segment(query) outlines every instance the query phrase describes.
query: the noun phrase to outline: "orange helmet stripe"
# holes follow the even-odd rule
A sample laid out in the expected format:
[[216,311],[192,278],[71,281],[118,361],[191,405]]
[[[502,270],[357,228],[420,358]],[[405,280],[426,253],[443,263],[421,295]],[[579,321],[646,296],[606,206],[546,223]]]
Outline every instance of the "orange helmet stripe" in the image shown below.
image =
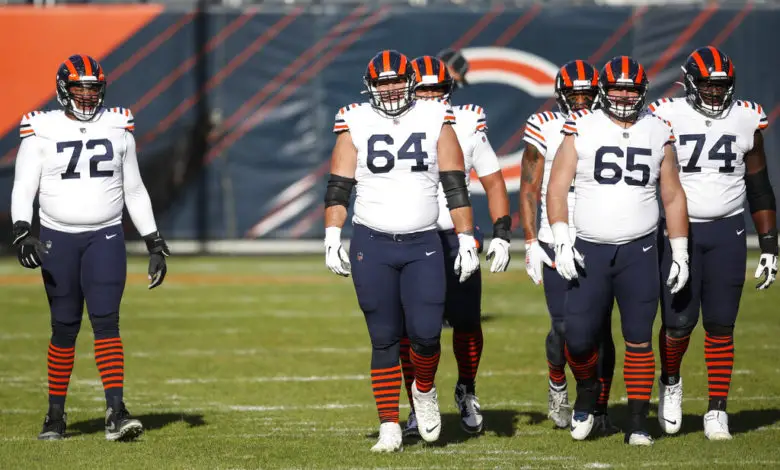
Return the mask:
[[65,62],[65,64],[69,71],[69,79],[74,80],[78,80],[79,76],[79,75],[74,65],[69,58]]
[[621,72],[621,76],[625,78],[626,78],[630,75],[629,64],[629,60],[628,56],[622,56]]
[[386,49],[383,53],[383,59],[382,72],[384,72],[391,71],[390,62],[390,52]]
[[641,64],[639,64],[638,67],[638,71],[637,76],[635,80],[635,82],[637,85],[641,84],[643,76],[644,76],[644,70]]
[[419,84],[422,80],[422,75],[419,69],[417,62],[413,61],[411,64],[416,76],[416,80]]
[[446,65],[439,59],[437,59],[437,60],[439,67],[438,80],[442,83],[445,79],[445,69]]
[[566,69],[566,67],[562,67],[561,70],[561,75],[563,79],[564,83],[564,85],[568,87],[572,87],[573,85],[572,81]]
[[378,78],[378,74],[375,66],[374,61],[371,61],[369,65],[369,72],[372,79],[376,79]]
[[721,58],[719,51],[712,46],[708,46],[708,48],[712,54],[714,59],[714,63],[715,71],[720,72],[724,71],[723,70]]
[[593,75],[591,83],[592,86],[598,86],[599,75],[598,70],[595,69],[595,67],[591,66],[592,68]]
[[612,68],[612,61],[608,62],[606,66],[606,70],[607,78],[609,83],[615,83],[615,79],[614,74]]
[[578,80],[584,80],[586,79],[585,75],[584,64],[580,59],[576,61]]
[[432,61],[430,56],[426,56],[424,57],[425,71],[425,75],[429,75],[433,74],[433,68]]
[[406,56],[405,55],[401,55],[401,62],[400,62],[398,74],[403,76],[406,72],[407,64],[408,61]]
[[732,63],[729,59],[729,66],[728,75],[729,77],[733,77],[734,73],[733,61]]
[[701,56],[698,51],[697,51],[692,54],[692,55],[699,68],[701,73],[703,77],[707,77],[709,76],[709,72],[705,65],[703,60]]
[[80,56],[84,64],[85,71],[85,75],[88,76],[93,76],[92,64],[88,57],[84,55]]

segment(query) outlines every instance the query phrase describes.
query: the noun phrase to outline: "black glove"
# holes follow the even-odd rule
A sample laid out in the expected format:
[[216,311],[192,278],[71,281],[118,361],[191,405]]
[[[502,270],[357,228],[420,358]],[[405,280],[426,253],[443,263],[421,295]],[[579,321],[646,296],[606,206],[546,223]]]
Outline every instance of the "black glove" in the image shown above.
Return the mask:
[[33,269],[40,267],[42,263],[42,259],[43,255],[48,254],[48,251],[43,243],[35,237],[31,235],[31,227],[28,222],[18,221],[13,224],[13,241],[12,245],[17,247],[17,253],[18,259],[21,265],[26,268]]
[[167,267],[165,257],[170,256],[168,247],[165,241],[158,232],[154,232],[143,237],[147,247],[150,257],[148,272],[149,278],[151,282],[147,288],[152,289],[162,284],[167,272]]

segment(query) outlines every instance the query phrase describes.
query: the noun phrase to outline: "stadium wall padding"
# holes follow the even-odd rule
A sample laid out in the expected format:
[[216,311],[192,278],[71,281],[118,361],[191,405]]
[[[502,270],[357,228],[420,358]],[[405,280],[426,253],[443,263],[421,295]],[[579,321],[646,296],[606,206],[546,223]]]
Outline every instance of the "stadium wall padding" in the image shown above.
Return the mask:
[[[129,107],[136,116],[136,133],[143,172],[163,234],[172,239],[275,238],[318,238],[322,236],[322,202],[334,137],[331,131],[337,108],[364,99],[362,78],[368,59],[380,49],[393,48],[413,57],[451,47],[462,48],[472,64],[469,87],[455,92],[454,104],[476,103],[486,109],[490,140],[499,155],[511,194],[516,236],[521,236],[517,214],[523,125],[529,114],[556,107],[551,97],[554,72],[561,63],[577,58],[589,60],[599,67],[614,55],[631,54],[643,64],[651,77],[650,101],[663,96],[681,96],[679,67],[693,48],[711,44],[723,48],[736,63],[738,97],[760,103],[771,121],[765,136],[772,182],[780,188],[780,125],[780,84],[773,78],[780,67],[780,56],[767,48],[780,42],[780,9],[697,7],[549,7],[476,9],[472,8],[337,6],[269,10],[261,8],[184,12],[141,5],[50,8],[15,7],[0,9],[0,45],[6,65],[15,67],[4,75],[0,116],[0,208],[4,234],[10,232],[10,202],[14,160],[19,141],[16,124],[24,111],[56,108],[54,78],[59,63],[72,53],[90,54],[100,59],[109,79],[107,105]],[[471,182],[478,224],[489,233],[492,225],[478,179]],[[101,34],[66,34],[62,31],[87,31],[70,25],[97,23],[101,24]],[[128,220],[126,230],[130,238],[138,237]]]

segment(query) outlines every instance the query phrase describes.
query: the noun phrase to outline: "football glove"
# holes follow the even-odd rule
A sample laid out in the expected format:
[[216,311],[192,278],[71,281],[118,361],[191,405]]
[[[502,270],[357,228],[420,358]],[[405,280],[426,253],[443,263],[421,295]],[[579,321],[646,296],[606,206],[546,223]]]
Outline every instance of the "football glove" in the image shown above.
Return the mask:
[[455,261],[454,270],[455,274],[459,276],[459,282],[463,283],[480,268],[480,262],[477,250],[476,240],[472,234],[460,233],[458,235],[459,245],[458,254]]
[[170,251],[165,241],[157,231],[143,237],[147,247],[150,257],[148,272],[148,279],[151,281],[147,288],[152,289],[162,284],[167,272],[167,266],[165,258],[170,256]]
[[553,232],[555,248],[555,266],[558,273],[566,280],[572,280],[578,278],[577,265],[585,269],[584,258],[574,246],[570,238],[568,224],[564,222],[557,222],[551,226]]
[[48,254],[46,247],[42,242],[31,234],[31,227],[29,223],[24,221],[16,221],[13,226],[13,241],[12,245],[16,246],[18,259],[22,266],[29,269],[34,269],[41,266],[43,255]]
[[543,280],[542,264],[546,264],[552,268],[556,266],[540,245],[537,239],[533,239],[525,243],[526,254],[525,258],[527,274],[536,285],[542,284]]
[[348,277],[351,272],[351,264],[347,253],[341,243],[341,228],[335,227],[327,227],[324,243],[325,249],[325,262],[327,267],[334,273],[341,276]]
[[493,261],[489,270],[494,273],[506,271],[508,267],[511,257],[509,250],[511,237],[511,218],[509,215],[498,218],[494,224],[493,237],[490,244],[486,258],[489,261]]
[[670,288],[671,293],[675,294],[682,290],[688,281],[689,277],[688,237],[678,237],[669,239],[672,252],[672,264],[666,285]]
[[770,233],[759,235],[759,244],[762,253],[755,273],[755,278],[760,280],[755,289],[762,290],[767,288],[776,280],[777,270],[778,240],[777,231],[773,229]]

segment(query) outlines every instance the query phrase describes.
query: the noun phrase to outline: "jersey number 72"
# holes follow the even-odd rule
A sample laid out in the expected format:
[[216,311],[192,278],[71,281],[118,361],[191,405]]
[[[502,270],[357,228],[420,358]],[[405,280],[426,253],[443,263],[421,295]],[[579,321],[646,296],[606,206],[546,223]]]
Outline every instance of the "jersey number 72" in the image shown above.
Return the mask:
[[[396,158],[400,160],[408,159],[415,160],[415,164],[411,168],[412,172],[428,171],[428,165],[424,163],[428,155],[422,148],[422,142],[426,137],[426,133],[412,133],[400,148],[396,157],[390,151],[386,150],[377,149],[376,146],[379,142],[389,145],[395,144],[392,136],[385,134],[372,135],[368,140],[367,157],[367,166],[372,173],[379,174],[388,173],[394,168]],[[378,165],[376,161],[379,158],[384,159],[384,164]]]

